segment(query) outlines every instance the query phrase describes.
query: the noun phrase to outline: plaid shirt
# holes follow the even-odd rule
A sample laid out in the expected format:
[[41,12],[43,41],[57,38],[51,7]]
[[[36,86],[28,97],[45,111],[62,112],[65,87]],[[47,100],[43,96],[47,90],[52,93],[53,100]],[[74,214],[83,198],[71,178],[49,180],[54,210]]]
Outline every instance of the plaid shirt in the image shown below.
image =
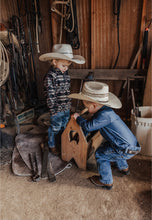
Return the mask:
[[49,72],[45,75],[44,80],[44,94],[46,98],[47,104],[47,105],[49,108],[51,115],[55,115],[57,112],[61,112],[65,111],[70,110],[71,106],[71,99],[70,99],[67,97],[70,93],[70,76],[68,75],[68,71],[67,71],[64,73],[62,73],[59,69],[51,67],[49,70]]

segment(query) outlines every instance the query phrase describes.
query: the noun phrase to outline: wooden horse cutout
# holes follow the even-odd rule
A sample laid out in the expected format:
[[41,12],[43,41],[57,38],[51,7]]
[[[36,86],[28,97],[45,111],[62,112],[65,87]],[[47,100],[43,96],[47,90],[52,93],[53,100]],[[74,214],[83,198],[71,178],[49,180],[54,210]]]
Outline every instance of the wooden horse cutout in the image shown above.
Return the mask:
[[94,150],[100,145],[103,140],[103,138],[100,133],[101,132],[98,132],[93,136],[89,142],[87,142],[86,137],[85,137],[81,128],[73,117],[72,116],[67,126],[62,135],[61,140],[61,154],[62,160],[69,162],[72,158],[73,158],[80,169],[86,170],[86,166],[88,157],[90,150],[90,149],[94,149]]

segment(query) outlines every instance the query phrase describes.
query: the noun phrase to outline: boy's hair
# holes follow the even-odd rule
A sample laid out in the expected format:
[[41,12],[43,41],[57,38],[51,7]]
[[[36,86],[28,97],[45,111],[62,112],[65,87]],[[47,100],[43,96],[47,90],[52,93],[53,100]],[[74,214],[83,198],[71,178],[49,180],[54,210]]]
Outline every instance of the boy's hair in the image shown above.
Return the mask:
[[83,102],[85,102],[87,104],[92,104],[94,102],[83,100]]
[[49,62],[50,66],[54,66],[53,61],[53,59],[49,60]]
[[[53,60],[57,60],[58,61],[63,59],[51,59],[50,61],[49,59],[49,64],[52,66],[54,66]],[[66,60],[70,63],[72,62],[70,61]]]
[[51,60],[49,60],[49,62],[50,66],[54,66],[53,60],[55,60],[53,59]]
[[99,104],[94,102],[83,100],[85,103],[89,105],[93,103],[97,104],[102,106],[104,104]]

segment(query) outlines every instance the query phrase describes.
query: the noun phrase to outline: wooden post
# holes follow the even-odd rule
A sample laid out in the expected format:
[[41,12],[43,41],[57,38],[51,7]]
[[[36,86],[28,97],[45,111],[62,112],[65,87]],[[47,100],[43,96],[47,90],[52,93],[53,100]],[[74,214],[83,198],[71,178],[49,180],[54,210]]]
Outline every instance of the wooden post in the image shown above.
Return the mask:
[[[142,43],[143,39],[144,31],[145,27],[146,13],[147,4],[147,0],[143,0],[142,14],[141,21],[140,35],[139,38],[139,45]],[[141,63],[141,51],[138,57],[137,64],[137,69],[140,69]]]
[[151,54],[149,65],[147,76],[146,84],[144,94],[143,102],[143,106],[152,106],[152,56]]
[[53,45],[59,43],[60,26],[60,16],[54,12],[52,11],[51,10],[51,6],[53,1],[51,0],[50,1],[50,6],[51,20],[52,34],[52,41]]

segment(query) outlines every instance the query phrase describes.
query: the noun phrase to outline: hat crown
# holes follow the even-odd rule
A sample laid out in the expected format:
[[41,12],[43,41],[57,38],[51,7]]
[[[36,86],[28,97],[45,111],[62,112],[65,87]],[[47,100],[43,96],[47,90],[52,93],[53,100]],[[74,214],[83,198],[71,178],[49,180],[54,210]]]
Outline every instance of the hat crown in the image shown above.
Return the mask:
[[39,57],[39,60],[44,61],[49,61],[53,59],[60,59],[67,60],[74,63],[80,64],[84,64],[85,62],[85,60],[83,56],[78,55],[74,55],[73,52],[72,48],[70,44],[54,44],[52,48],[52,52],[44,54]]
[[73,53],[72,48],[70,44],[56,44],[54,45],[53,46],[52,51],[53,53],[57,53],[65,55],[70,58],[73,58]]
[[109,92],[109,86],[106,84],[101,82],[93,81],[87,81],[89,82],[85,82],[82,89],[82,92],[78,93],[74,93],[69,95],[69,98],[73,98],[78,99],[85,101],[87,101],[104,105],[115,108],[117,109],[122,107],[122,105],[119,99],[113,93]]
[[97,101],[107,102],[109,99],[109,86],[107,84],[99,82],[93,82],[92,81],[84,83],[83,89],[82,90],[82,94],[91,98],[95,99]]

